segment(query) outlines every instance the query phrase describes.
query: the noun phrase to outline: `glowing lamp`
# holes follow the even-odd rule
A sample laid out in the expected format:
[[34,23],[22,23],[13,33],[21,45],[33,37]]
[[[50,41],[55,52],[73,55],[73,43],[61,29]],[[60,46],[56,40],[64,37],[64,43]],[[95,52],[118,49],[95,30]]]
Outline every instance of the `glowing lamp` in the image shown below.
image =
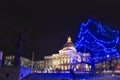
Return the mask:
[[117,69],[120,70],[120,65],[119,66],[118,64]]
[[107,57],[110,57],[110,55],[107,55]]

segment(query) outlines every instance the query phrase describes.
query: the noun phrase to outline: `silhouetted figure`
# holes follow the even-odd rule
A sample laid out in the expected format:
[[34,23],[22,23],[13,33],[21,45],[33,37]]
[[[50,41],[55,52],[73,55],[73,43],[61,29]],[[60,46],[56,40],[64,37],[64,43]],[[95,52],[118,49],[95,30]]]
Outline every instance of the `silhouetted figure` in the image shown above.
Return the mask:
[[73,80],[76,80],[76,76],[72,68],[70,68],[70,73],[72,76]]

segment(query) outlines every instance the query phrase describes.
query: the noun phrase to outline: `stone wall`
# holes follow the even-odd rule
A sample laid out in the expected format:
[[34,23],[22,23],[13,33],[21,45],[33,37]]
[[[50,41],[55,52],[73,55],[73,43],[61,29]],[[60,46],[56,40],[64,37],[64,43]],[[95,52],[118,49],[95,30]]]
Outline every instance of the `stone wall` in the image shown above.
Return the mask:
[[5,67],[1,67],[0,70],[0,80],[20,80],[24,77],[31,73],[31,69],[29,68],[28,68],[21,66],[3,66]]
[[0,80],[18,80],[19,78],[19,66],[7,66],[5,67],[1,67],[0,70]]

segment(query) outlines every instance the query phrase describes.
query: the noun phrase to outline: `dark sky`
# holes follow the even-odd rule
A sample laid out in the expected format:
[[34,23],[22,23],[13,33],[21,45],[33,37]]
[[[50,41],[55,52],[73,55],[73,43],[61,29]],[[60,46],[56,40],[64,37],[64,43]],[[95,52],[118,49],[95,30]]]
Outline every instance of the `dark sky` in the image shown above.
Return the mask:
[[66,41],[68,36],[70,35],[74,43],[76,41],[77,35],[79,31],[79,27],[82,22],[87,20],[88,18],[92,18],[98,21],[101,21],[101,23],[106,24],[111,27],[115,28],[119,30],[120,24],[120,8],[119,4],[120,4],[119,0],[114,0],[117,2],[115,2],[111,0],[59,0],[61,1],[55,0],[37,0],[39,1],[31,0],[18,0],[14,1],[10,0],[6,1],[7,0],[3,0],[0,4],[0,46],[1,50],[3,50],[5,55],[8,54],[15,54],[16,52],[16,47],[18,39],[18,35],[25,30],[26,30],[24,34],[24,41],[22,45],[21,54],[22,55],[26,57],[31,58],[32,53],[34,50],[35,54],[35,60],[38,60],[43,59],[44,56],[50,55],[58,52],[58,50],[62,49],[62,48]]

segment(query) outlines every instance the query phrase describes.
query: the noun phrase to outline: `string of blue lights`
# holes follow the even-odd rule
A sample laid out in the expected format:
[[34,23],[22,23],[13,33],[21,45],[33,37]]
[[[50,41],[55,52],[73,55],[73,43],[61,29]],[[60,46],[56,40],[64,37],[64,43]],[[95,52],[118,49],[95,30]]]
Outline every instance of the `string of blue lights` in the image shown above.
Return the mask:
[[76,49],[81,52],[84,52],[83,48],[84,50],[85,48],[87,52],[88,50],[92,56],[90,56],[94,59],[98,58],[99,59],[106,59],[119,56],[118,54],[119,54],[117,49],[116,46],[118,44],[119,40],[119,32],[120,31],[111,29],[108,26],[104,25],[103,25],[99,22],[97,22],[91,19],[87,19],[89,20],[85,23],[83,22],[80,27],[80,31],[78,35],[78,38],[74,45],[75,45]]

